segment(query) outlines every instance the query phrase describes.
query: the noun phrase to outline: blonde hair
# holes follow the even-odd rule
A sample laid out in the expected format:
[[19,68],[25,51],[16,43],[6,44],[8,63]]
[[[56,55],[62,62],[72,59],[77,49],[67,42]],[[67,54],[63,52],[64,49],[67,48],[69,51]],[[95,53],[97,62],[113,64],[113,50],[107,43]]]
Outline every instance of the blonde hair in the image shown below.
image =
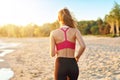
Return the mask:
[[59,21],[63,22],[61,23],[64,24],[72,28],[75,28],[77,26],[77,22],[73,19],[68,9],[67,8],[63,8],[65,9],[60,10],[58,14]]

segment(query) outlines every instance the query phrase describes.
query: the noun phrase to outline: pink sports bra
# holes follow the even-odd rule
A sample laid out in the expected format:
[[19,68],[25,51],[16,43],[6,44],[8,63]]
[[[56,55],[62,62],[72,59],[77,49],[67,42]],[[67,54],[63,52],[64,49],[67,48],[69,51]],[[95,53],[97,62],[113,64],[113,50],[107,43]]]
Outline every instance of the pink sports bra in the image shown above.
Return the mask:
[[57,50],[61,50],[66,48],[75,49],[75,43],[73,42],[71,42],[67,40],[67,36],[66,33],[69,28],[68,27],[65,31],[63,28],[59,28],[64,32],[65,39],[66,40],[57,44],[56,45]]

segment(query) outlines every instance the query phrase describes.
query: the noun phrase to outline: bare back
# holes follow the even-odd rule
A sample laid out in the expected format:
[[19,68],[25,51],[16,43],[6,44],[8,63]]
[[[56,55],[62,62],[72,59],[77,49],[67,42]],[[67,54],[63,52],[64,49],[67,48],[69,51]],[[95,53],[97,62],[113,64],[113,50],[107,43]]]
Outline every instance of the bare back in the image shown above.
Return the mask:
[[[66,48],[61,50],[60,50],[57,52],[57,56],[60,57],[65,57],[74,58],[75,50],[74,49]],[[56,30],[55,30],[53,34],[55,41],[56,44],[63,42],[65,39],[64,32],[62,30],[58,29]],[[73,42],[75,43],[76,41],[76,29],[74,28],[69,28],[69,29],[66,33],[67,39],[68,41]]]

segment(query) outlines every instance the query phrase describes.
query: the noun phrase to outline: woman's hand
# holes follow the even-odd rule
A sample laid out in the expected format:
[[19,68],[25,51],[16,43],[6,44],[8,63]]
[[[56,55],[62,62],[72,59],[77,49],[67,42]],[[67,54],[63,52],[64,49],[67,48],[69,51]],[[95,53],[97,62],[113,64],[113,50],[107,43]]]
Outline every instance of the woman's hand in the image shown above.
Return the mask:
[[75,57],[75,58],[78,63],[79,59],[79,58]]

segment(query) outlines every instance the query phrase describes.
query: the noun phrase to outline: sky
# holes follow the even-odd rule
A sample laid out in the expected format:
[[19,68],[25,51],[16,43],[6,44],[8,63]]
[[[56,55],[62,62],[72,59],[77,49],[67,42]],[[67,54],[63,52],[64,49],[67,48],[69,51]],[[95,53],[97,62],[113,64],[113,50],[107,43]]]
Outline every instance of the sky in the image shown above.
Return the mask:
[[25,25],[30,24],[28,23],[33,23],[39,25],[41,25],[45,23],[51,23],[57,20],[58,11],[66,7],[73,13],[75,17],[78,21],[83,20],[97,20],[98,18],[102,18],[102,20],[107,13],[108,15],[111,9],[112,9],[114,5],[114,1],[120,4],[120,0],[0,0],[0,25],[8,24]]

